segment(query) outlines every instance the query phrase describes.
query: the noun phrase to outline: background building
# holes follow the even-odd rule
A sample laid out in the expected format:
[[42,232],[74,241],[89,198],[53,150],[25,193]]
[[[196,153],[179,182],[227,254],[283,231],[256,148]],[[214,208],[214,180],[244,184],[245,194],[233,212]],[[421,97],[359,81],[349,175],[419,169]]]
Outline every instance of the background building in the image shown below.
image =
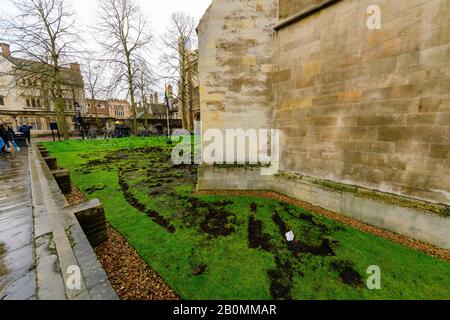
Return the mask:
[[[29,123],[33,126],[35,134],[48,133],[50,123],[56,122],[55,102],[48,90],[50,85],[46,83],[42,83],[40,79],[29,77],[18,78],[14,72],[15,68],[18,64],[35,64],[37,62],[20,59],[11,55],[10,46],[7,44],[0,44],[1,51],[0,58],[0,120],[5,122],[12,123],[15,127],[25,122]],[[63,95],[65,106],[65,111],[66,117],[70,130],[73,130],[73,118],[76,114],[75,105],[85,106],[85,101],[84,86],[79,64],[73,63],[69,68],[62,68],[63,89]]]

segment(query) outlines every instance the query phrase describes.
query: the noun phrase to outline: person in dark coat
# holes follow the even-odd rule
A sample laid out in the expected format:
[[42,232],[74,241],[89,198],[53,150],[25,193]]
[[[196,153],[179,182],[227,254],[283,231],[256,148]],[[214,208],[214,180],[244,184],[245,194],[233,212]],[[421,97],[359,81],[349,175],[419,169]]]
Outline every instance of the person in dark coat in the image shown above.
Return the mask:
[[9,142],[8,138],[7,129],[3,122],[0,122],[0,134],[1,144],[0,142],[1,147],[0,154],[2,151],[6,151],[8,154],[10,151],[10,150],[8,146],[9,145],[8,140]]
[[22,132],[24,135],[26,139],[28,145],[32,144],[31,143],[31,130],[34,128],[28,124],[24,123],[23,125],[19,127],[19,132]]
[[20,147],[17,144],[15,140],[15,135],[14,131],[11,127],[10,125],[6,125],[7,134],[8,144],[9,144],[8,147],[10,148],[14,148],[15,151],[18,152],[20,151]]

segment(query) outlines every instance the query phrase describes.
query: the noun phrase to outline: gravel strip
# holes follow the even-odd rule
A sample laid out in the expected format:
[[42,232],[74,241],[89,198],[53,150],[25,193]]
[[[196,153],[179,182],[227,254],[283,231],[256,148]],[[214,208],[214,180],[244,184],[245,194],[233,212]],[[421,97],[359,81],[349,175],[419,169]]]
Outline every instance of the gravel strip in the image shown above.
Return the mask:
[[143,259],[139,255],[116,230],[108,226],[107,232],[108,236],[108,240],[104,243],[95,249],[96,253],[104,268],[114,289],[115,289],[121,300],[179,300],[176,294],[163,281],[154,271],[152,271]]
[[66,199],[70,205],[77,205],[82,203],[86,201],[86,199],[84,195],[76,186],[72,184],[72,191],[70,194],[66,195],[65,194]]
[[[108,240],[96,248],[95,251],[113,287],[121,300],[180,300],[177,296],[147,264],[134,249],[128,243],[124,237],[119,232],[108,226],[107,231]],[[71,194],[65,196],[70,205],[76,205],[86,201],[86,197],[77,187],[73,185]]]
[[294,199],[284,195],[279,194],[275,192],[251,191],[229,191],[220,190],[216,191],[201,191],[196,194],[203,195],[232,196],[245,196],[267,198],[287,203],[301,207],[311,212],[328,218],[337,221],[361,231],[379,236],[394,242],[422,252],[428,255],[450,262],[450,251],[432,245],[415,239],[373,226],[341,214],[333,212],[300,200]]

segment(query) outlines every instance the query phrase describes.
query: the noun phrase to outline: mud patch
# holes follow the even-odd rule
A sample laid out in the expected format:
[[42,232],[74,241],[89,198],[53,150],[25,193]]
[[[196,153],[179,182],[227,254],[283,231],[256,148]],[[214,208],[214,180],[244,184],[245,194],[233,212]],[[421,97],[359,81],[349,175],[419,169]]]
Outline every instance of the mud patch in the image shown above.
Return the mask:
[[250,215],[248,227],[248,234],[249,248],[260,248],[269,252],[273,250],[273,246],[270,242],[271,236],[263,232],[263,228],[262,221],[256,219],[257,208],[256,204],[252,203],[250,210]]
[[237,218],[235,214],[227,211],[225,207],[234,203],[230,201],[206,202],[194,197],[186,196],[178,196],[177,198],[184,203],[184,211],[182,217],[182,221],[186,227],[190,227],[194,225],[198,225],[201,231],[208,234],[213,237],[228,236],[235,231],[235,226],[237,223]]
[[333,269],[339,273],[339,276],[342,282],[353,287],[362,287],[363,285],[363,280],[360,274],[354,269],[354,265],[353,263],[349,261],[344,261],[339,260],[335,261],[332,261],[330,265],[332,269]]
[[275,257],[276,269],[268,271],[268,275],[270,279],[270,292],[274,300],[292,300],[291,292],[293,277],[293,271],[291,262],[288,260],[284,261],[279,257]]
[[92,194],[98,191],[104,190],[106,187],[106,185],[102,184],[96,184],[96,185],[89,187],[83,190],[87,193],[90,194]]
[[[317,256],[335,256],[333,246],[337,246],[338,242],[325,237],[323,237],[320,242],[320,244],[308,243],[299,240],[295,240],[287,243],[288,249],[292,252],[294,256],[298,257],[300,254],[307,253]],[[278,225],[281,234],[284,238],[287,232],[291,231],[290,230],[285,222],[277,212],[272,218],[275,224]]]
[[200,264],[200,265],[193,268],[192,275],[197,276],[201,275],[206,271],[206,267],[208,267],[204,264]]
[[132,193],[130,190],[130,187],[125,180],[123,172],[119,172],[119,184],[121,188],[123,194],[128,203],[136,209],[144,213],[156,223],[171,233],[174,233],[176,230],[176,228],[168,222],[165,218],[155,211],[147,209],[145,205],[138,200]]

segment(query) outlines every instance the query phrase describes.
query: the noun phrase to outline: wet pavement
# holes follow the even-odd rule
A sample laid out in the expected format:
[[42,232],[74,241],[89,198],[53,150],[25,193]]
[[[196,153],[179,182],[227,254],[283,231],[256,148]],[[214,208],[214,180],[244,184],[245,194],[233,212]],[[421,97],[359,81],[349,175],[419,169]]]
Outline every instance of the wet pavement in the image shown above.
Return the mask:
[[33,243],[33,222],[32,199],[29,162],[28,160],[29,154],[27,149],[23,149],[20,153],[13,155],[1,154],[0,157],[0,300],[16,300],[31,299],[35,298],[36,286],[36,278]]

